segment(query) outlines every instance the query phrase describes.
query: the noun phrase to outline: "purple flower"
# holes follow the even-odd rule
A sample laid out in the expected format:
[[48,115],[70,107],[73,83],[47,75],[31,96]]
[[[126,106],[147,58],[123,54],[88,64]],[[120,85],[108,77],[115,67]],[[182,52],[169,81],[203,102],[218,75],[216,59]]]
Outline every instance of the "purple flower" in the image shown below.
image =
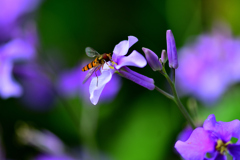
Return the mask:
[[[63,72],[60,76],[58,85],[59,91],[64,97],[69,97],[80,96],[82,100],[86,103],[90,103],[89,98],[89,87],[90,81],[88,81],[84,84],[82,83],[87,73],[87,71],[83,73],[82,69],[85,65],[89,63],[91,61],[83,61],[80,65],[75,68],[71,69],[73,70]],[[121,81],[119,76],[115,75],[112,77],[112,81],[109,82],[103,90],[102,94],[101,95],[101,101],[99,102],[109,102],[114,99],[120,89],[121,85]],[[95,77],[95,73],[91,76]]]
[[44,153],[43,155],[40,155],[33,159],[38,160],[75,160],[69,156],[68,157],[66,153],[66,148],[63,142],[55,135],[49,131],[45,130],[44,131],[40,131],[24,123],[17,129],[17,132],[18,140],[24,144],[28,144],[27,145],[33,146],[38,149]]
[[24,123],[17,129],[17,134],[19,141],[25,144],[33,146],[39,149],[45,153],[53,155],[62,155],[65,151],[65,147],[62,141],[55,135],[49,131],[46,130],[40,131]]
[[205,34],[198,37],[190,44],[188,44],[179,51],[179,63],[181,64],[176,71],[176,80],[177,86],[180,92],[179,93],[183,95],[192,95],[204,103],[209,104],[216,102],[223,94],[227,89],[230,86],[235,83],[240,81],[240,53],[240,39],[234,38],[229,33],[229,31],[225,29],[226,30],[216,30],[211,34]]
[[4,98],[15,97],[19,97],[22,93],[22,87],[17,83],[13,77],[12,72],[14,62],[19,61],[24,61],[32,59],[35,55],[35,48],[27,41],[23,39],[15,39],[11,41],[4,45],[0,46],[0,76],[1,74],[0,81],[0,97]]
[[158,57],[154,52],[149,49],[143,47],[142,49],[145,54],[145,58],[146,57],[148,63],[153,70],[154,71],[158,71],[162,70],[162,65],[158,58]]
[[[214,115],[213,114],[208,116],[203,125],[203,127],[199,127],[194,130],[189,138],[185,142],[181,141],[177,141],[175,145],[176,150],[181,154],[181,156],[187,160],[193,160],[191,159],[198,160],[208,159],[215,160],[226,159],[226,155],[228,151],[232,157],[236,160],[239,159],[240,151],[240,146],[239,141],[235,144],[232,143],[231,140],[232,137],[239,139],[240,137],[240,121],[238,120],[234,120],[230,122],[220,122],[222,121],[217,122]],[[206,157],[207,152],[208,153],[212,156],[210,157]]]
[[20,100],[23,102],[26,107],[39,111],[45,111],[45,110],[50,108],[54,100],[55,96],[54,87],[50,79],[47,74],[45,74],[43,70],[45,66],[39,66],[36,62],[32,62],[30,63],[18,64],[14,66],[14,67],[13,71],[15,76],[16,76],[24,91]]
[[[104,66],[102,70],[101,71],[101,75],[100,75],[97,80],[97,77],[93,78],[90,84],[89,90],[90,94],[90,98],[91,102],[95,105],[97,104],[102,91],[107,83],[111,80],[114,73],[117,72],[124,77],[152,91],[155,87],[153,79],[147,77],[137,73],[133,71],[126,67],[127,66],[133,66],[142,68],[142,67],[146,66],[147,63],[145,59],[141,54],[134,50],[129,56],[125,56],[127,53],[130,47],[138,41],[137,37],[132,36],[128,36],[128,40],[121,41],[120,43],[116,45],[114,49],[112,58],[113,62],[108,64],[104,64]],[[109,65],[113,65],[110,68]]]
[[169,63],[169,67],[172,68],[177,69],[178,67],[178,59],[176,46],[174,37],[171,30],[167,30],[166,34],[167,46],[167,51]]
[[40,131],[24,123],[17,130],[17,134],[19,142],[35,147],[37,149],[42,152],[42,153],[33,158],[35,160],[96,160],[96,156],[97,156],[99,160],[109,160],[108,156],[100,152],[97,154],[96,152],[92,152],[87,148],[73,148],[75,149],[70,148],[63,143],[57,136],[50,132],[46,130]]
[[38,5],[40,1],[41,0],[1,0],[0,3],[1,8],[0,13],[0,29],[1,37],[0,39],[2,40],[10,38],[13,36],[14,36],[16,30],[18,30],[19,26],[19,24],[18,23],[21,16],[34,10]]

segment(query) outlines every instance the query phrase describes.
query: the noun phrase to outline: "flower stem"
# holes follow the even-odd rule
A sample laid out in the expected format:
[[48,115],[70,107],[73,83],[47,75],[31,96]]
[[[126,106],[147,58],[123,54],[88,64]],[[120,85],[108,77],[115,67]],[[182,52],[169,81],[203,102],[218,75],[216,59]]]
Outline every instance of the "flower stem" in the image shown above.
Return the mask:
[[176,69],[172,68],[172,76],[173,74],[172,80],[175,85],[175,70]]
[[99,107],[96,107],[88,106],[86,103],[82,105],[82,110],[80,122],[80,131],[83,145],[87,148],[93,160],[99,160],[99,151],[97,142],[96,138],[96,134],[98,122],[99,114]]
[[179,98],[175,87],[175,83],[172,81],[171,80],[165,70],[165,68],[163,68],[162,71],[159,72],[164,75],[168,82],[172,90],[174,98],[173,99],[174,103],[175,102],[182,113],[183,115],[189,123],[194,130],[196,127],[192,119],[186,109],[182,104]]
[[172,100],[174,100],[174,97],[168,93],[164,91],[155,85],[155,89],[159,92],[166,96],[168,98]]

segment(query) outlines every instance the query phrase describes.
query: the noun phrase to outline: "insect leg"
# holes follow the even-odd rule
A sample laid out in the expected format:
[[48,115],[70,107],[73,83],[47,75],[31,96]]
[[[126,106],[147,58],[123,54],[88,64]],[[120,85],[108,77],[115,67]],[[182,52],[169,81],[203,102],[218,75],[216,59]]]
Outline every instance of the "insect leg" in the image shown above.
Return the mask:
[[[101,65],[95,70],[95,74],[97,78],[97,88],[98,86],[98,77],[96,72],[98,72],[96,71],[100,69],[102,65]],[[101,71],[100,70],[100,72],[101,72]]]

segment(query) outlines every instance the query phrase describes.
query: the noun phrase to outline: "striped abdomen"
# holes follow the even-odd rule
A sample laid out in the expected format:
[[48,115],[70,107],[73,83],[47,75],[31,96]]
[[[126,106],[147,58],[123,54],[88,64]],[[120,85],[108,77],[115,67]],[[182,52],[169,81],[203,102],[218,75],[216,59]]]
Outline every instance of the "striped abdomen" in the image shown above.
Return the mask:
[[92,68],[98,66],[96,65],[100,65],[99,64],[97,57],[96,59],[82,68],[82,71],[86,71]]

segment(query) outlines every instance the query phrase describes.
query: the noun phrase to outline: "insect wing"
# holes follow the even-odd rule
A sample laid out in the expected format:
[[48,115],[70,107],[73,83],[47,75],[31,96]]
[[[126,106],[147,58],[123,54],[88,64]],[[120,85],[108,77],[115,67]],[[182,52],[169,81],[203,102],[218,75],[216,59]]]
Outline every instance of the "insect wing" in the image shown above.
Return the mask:
[[90,69],[84,79],[83,84],[90,78],[93,73],[97,70],[98,66],[95,67]]
[[100,55],[97,51],[90,47],[86,47],[85,51],[87,55],[87,56],[92,57],[94,57]]

